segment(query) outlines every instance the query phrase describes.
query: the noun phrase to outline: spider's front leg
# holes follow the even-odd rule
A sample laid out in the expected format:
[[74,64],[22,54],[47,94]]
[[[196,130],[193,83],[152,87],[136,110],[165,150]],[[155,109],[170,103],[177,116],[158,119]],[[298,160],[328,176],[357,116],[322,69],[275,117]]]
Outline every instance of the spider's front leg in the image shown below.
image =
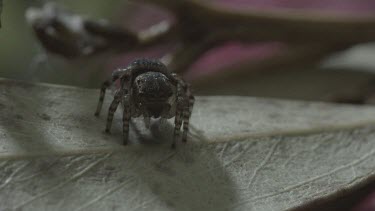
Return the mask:
[[172,74],[172,78],[173,76],[177,82],[177,93],[178,99],[177,104],[181,107],[182,107],[181,111],[183,126],[183,130],[182,141],[185,142],[187,141],[187,136],[189,129],[189,122],[192,112],[192,110],[194,105],[195,99],[193,95],[189,84],[187,83],[181,78],[176,74]]
[[183,113],[181,108],[177,108],[175,119],[175,123],[174,134],[172,145],[171,144],[172,149],[176,148],[176,143],[180,136],[180,130],[182,123],[182,113]]
[[120,69],[116,69],[112,74],[112,78],[103,82],[102,87],[101,85],[100,95],[97,107],[95,114],[95,116],[99,116],[103,103],[105,96],[106,89],[112,85],[120,76],[120,75],[124,73],[125,70]]
[[123,105],[123,140],[123,145],[127,145],[129,137],[129,127],[131,116],[131,112],[129,100],[129,96],[124,96]]
[[187,134],[189,130],[189,122],[192,112],[193,107],[194,105],[195,99],[193,95],[191,94],[190,89],[187,93],[188,101],[188,106],[186,107],[185,108],[183,112],[183,132],[182,141],[185,142],[187,141]]
[[124,105],[123,120],[123,144],[126,145],[127,145],[129,136],[129,125],[131,116],[130,109],[125,106]]
[[110,106],[108,113],[107,122],[105,132],[108,133],[110,132],[110,130],[112,123],[114,114],[121,100],[122,94],[123,96],[122,90],[118,90],[115,94],[114,98]]
[[178,83],[180,84],[177,84],[177,90],[176,107],[175,122],[174,135],[172,145],[171,147],[174,148],[176,147],[176,143],[180,136],[180,131],[182,123],[184,110],[185,105],[184,104],[184,97],[182,84]]

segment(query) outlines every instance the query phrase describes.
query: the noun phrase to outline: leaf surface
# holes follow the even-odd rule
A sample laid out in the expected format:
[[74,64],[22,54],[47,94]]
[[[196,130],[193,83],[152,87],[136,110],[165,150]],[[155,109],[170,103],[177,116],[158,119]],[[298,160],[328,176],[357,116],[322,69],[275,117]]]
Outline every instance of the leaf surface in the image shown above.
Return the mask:
[[149,131],[138,118],[131,125],[130,137],[131,143],[125,147],[121,145],[121,116],[118,110],[111,134],[103,134],[106,112],[112,96],[108,92],[101,118],[93,116],[98,98],[98,90],[85,89],[1,80],[0,119],[0,209],[51,210],[276,210],[286,210],[303,205],[310,201],[331,196],[344,189],[349,190],[373,176],[375,168],[375,108],[368,106],[354,106],[243,97],[198,97],[191,122],[192,126],[187,145],[179,144],[176,151],[169,148],[173,131],[171,122],[153,122]]

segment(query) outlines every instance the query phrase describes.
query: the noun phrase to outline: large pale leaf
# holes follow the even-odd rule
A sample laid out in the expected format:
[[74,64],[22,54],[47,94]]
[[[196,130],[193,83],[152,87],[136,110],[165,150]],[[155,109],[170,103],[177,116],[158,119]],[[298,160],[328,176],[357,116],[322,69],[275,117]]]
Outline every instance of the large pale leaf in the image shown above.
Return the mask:
[[[154,122],[148,133],[141,121],[134,121],[131,127],[131,144],[125,147],[121,145],[121,119],[119,113],[114,121],[113,133],[109,135],[103,133],[106,111],[99,119],[93,116],[98,96],[98,90],[94,90],[46,85],[38,85],[2,80],[0,84],[0,138],[0,209],[49,210],[284,210],[303,205],[310,201],[331,196],[343,189],[350,189],[374,175],[375,165],[375,108],[365,106],[361,107],[255,98],[229,97],[198,97],[192,119],[192,128],[189,141],[186,145],[180,144],[175,151],[169,148],[173,129],[172,124]],[[107,98],[104,108],[108,106],[111,97]]]

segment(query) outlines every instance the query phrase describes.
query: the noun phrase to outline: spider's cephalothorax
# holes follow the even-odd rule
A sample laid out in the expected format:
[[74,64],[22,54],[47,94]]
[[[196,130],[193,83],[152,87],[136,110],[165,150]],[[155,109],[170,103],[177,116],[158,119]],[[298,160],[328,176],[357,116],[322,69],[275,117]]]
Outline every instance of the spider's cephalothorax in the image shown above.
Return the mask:
[[156,118],[161,117],[165,118],[169,117],[170,110],[173,105],[174,96],[176,87],[170,83],[169,79],[161,73],[157,72],[148,72],[140,75],[136,77],[133,84],[133,88],[132,92],[135,105],[135,107],[139,112],[145,116],[150,117],[154,117]]
[[99,102],[95,115],[99,115],[104,99],[106,89],[116,80],[120,80],[120,87],[116,92],[109,109],[106,128],[106,132],[110,131],[114,113],[121,101],[124,109],[123,116],[123,132],[124,144],[128,144],[129,122],[131,117],[136,117],[143,116],[148,123],[151,117],[156,118],[163,118],[167,119],[175,117],[175,126],[172,147],[175,147],[176,141],[180,135],[180,129],[183,124],[183,131],[182,140],[186,142],[189,125],[189,121],[194,103],[194,97],[191,92],[190,87],[187,83],[175,74],[168,71],[165,65],[158,61],[145,59],[139,59],[130,64],[127,68],[114,71],[111,79],[104,82],[101,89]]

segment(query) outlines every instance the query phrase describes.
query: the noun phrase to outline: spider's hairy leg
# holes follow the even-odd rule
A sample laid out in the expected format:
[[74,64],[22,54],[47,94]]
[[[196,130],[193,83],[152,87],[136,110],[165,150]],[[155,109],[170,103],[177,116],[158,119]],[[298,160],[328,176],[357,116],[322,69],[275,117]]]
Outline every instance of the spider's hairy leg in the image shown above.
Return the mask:
[[111,85],[110,80],[106,80],[108,81],[103,82],[102,87],[101,85],[100,95],[97,107],[95,114],[95,116],[99,116],[101,110],[105,95],[106,89]]
[[112,74],[112,78],[107,80],[102,84],[100,92],[100,95],[97,107],[95,114],[95,116],[99,116],[103,103],[105,96],[106,89],[112,85],[120,76],[120,75],[125,71],[121,69],[116,69]]
[[185,108],[183,114],[183,132],[182,141],[185,142],[187,141],[187,134],[189,130],[189,122],[192,112],[193,107],[195,100],[194,96],[190,94],[189,97],[189,102],[188,107]]
[[126,145],[127,145],[129,136],[129,125],[131,116],[130,109],[128,105],[124,105],[123,118],[123,144]]
[[172,149],[176,148],[176,143],[178,139],[180,136],[180,130],[182,123],[182,112],[180,108],[177,108],[175,119],[175,123],[174,134],[172,145],[171,144]]
[[176,147],[176,143],[180,136],[180,129],[182,124],[182,120],[184,108],[185,107],[184,102],[183,84],[179,83],[177,85],[177,92],[176,105],[175,124],[174,133],[173,142],[171,147],[174,148]]
[[109,133],[111,127],[114,114],[121,100],[122,94],[123,94],[121,90],[116,92],[113,100],[110,106],[108,113],[107,122],[105,132]]
[[185,142],[187,141],[187,134],[189,130],[189,122],[191,115],[195,99],[191,91],[190,84],[186,83],[183,79],[176,74],[172,72],[172,77],[174,77],[178,84],[177,85],[177,94],[180,99],[177,103],[178,104],[183,108],[182,111],[183,130],[182,141]]

